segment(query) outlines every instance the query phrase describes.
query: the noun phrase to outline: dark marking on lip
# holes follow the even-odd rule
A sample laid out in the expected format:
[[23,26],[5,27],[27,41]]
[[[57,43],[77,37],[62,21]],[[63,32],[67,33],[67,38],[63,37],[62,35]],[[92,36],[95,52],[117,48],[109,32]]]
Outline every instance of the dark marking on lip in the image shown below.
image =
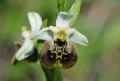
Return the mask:
[[[54,68],[53,64],[54,66],[55,63],[59,63],[57,61],[59,60],[62,65],[62,68],[65,69],[70,68],[75,65],[75,64],[77,60],[77,55],[76,50],[73,44],[71,43],[69,43],[70,45],[69,46],[71,47],[68,48],[67,43],[68,45],[68,42],[63,42],[59,40],[58,40],[54,42],[54,48],[55,46],[54,50],[49,50],[51,42],[46,41],[44,44],[44,47],[42,48],[44,48],[41,53],[40,60],[43,66],[50,68]],[[70,49],[71,49],[71,50],[70,54],[66,49]]]

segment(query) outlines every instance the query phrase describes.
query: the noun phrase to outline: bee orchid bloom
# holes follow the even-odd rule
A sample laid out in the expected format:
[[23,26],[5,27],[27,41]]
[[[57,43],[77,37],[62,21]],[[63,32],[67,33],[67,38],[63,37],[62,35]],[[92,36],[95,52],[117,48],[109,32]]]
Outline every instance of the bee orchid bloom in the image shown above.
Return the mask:
[[45,35],[43,36],[42,37],[43,33],[45,33],[43,31],[45,30],[40,30],[42,25],[42,19],[38,13],[34,12],[29,12],[28,14],[28,18],[30,23],[31,29],[30,31],[26,30],[23,30],[22,35],[24,38],[25,39],[23,44],[19,50],[17,52],[15,56],[15,58],[19,61],[20,61],[30,56],[32,53],[34,49],[34,46],[36,42],[36,40],[38,40],[35,35],[37,32],[41,32],[39,34],[39,39],[46,40],[46,38],[44,37],[45,36],[49,37],[46,35],[48,34],[44,34]]
[[70,23],[72,19],[73,15],[70,14],[66,12],[60,12],[57,17],[56,22],[56,26],[51,26],[47,28],[46,27],[47,32],[51,31],[53,34],[51,35],[51,39],[53,39],[53,41],[46,41],[44,45],[44,48],[46,48],[42,50],[41,59],[41,63],[45,66],[49,68],[69,68],[71,67],[76,63],[77,59],[77,53],[75,48],[72,42],[77,43],[77,44],[87,46],[88,41],[86,37],[75,29],[70,27]]

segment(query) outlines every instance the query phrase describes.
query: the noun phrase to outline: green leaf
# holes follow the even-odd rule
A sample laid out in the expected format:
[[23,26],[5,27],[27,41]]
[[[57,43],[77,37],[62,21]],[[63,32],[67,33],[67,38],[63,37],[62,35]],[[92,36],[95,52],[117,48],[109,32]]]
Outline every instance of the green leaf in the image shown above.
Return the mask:
[[42,24],[42,28],[46,28],[47,27],[48,19],[45,19]]
[[75,0],[75,1],[69,11],[70,14],[73,14],[73,17],[71,21],[70,26],[73,26],[77,20],[79,16],[80,8],[81,8],[82,0]]
[[66,0],[58,0],[58,6],[57,4],[58,12],[59,13],[60,11],[64,11],[65,10],[65,6]]

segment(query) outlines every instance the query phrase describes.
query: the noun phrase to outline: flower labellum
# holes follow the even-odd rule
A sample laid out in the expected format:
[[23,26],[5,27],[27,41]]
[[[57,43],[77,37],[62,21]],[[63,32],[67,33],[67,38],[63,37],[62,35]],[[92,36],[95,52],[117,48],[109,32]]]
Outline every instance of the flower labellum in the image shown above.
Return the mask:
[[[43,51],[42,49],[41,59],[40,57],[41,62],[43,65],[44,66],[52,69],[53,68],[58,68],[58,69],[62,68],[66,69],[71,67],[76,63],[77,59],[76,49],[75,48],[73,44],[71,43],[63,42],[59,40],[58,40],[54,42],[54,45],[50,45],[53,44],[49,41],[46,41],[44,44]],[[52,46],[54,47],[51,47]]]

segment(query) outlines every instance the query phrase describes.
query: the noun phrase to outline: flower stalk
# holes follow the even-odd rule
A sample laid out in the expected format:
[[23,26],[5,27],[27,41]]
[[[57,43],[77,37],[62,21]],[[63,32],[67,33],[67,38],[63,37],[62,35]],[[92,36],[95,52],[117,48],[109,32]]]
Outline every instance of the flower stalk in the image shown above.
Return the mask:
[[63,81],[63,74],[61,70],[62,69],[49,69],[43,66],[44,67],[42,67],[45,74],[46,78],[47,81]]

